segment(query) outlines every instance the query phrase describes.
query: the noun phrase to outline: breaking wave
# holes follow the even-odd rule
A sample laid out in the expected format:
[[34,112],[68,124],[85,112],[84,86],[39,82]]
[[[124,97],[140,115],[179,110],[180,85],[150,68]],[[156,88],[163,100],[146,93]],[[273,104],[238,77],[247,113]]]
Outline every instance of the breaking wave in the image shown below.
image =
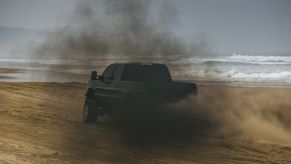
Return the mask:
[[211,81],[240,82],[256,82],[277,83],[290,83],[291,81],[291,72],[287,71],[275,72],[258,72],[242,71],[234,69],[230,70],[192,70],[181,74],[181,72],[173,72],[174,76],[178,77],[178,79],[183,79],[192,80],[193,78],[197,80],[207,81]]
[[291,62],[291,57],[289,56],[269,56],[251,55],[242,55],[234,53],[230,58],[231,60],[236,61],[244,62],[249,63],[256,63],[261,64],[259,63],[266,64],[290,64]]
[[[227,56],[198,57],[188,58],[176,60],[172,59],[167,60],[156,57],[155,59],[150,58],[145,61],[149,62],[164,63],[168,65],[172,74],[174,79],[196,81],[196,80],[207,81],[239,82],[279,83],[291,83],[291,56],[251,55],[242,55],[233,53],[235,54]],[[57,60],[36,60],[14,59],[0,59],[0,63],[2,67],[13,68],[19,68],[32,71],[39,70],[46,71],[50,70],[56,72],[66,73],[80,75],[87,75],[93,70],[97,70],[100,75],[108,64],[119,62],[124,62],[128,60],[122,58],[106,59],[100,59],[92,59],[90,64],[81,62],[78,60],[66,60],[61,63]],[[137,58],[137,61],[143,61],[145,58]]]
[[224,56],[204,57],[196,57],[189,60],[193,63],[200,64],[207,64],[211,65],[220,64],[250,64],[269,65],[280,64],[282,65],[291,64],[291,56],[278,56],[270,55],[266,56],[260,55],[254,55],[248,54],[250,55],[243,55],[234,53],[230,56]]

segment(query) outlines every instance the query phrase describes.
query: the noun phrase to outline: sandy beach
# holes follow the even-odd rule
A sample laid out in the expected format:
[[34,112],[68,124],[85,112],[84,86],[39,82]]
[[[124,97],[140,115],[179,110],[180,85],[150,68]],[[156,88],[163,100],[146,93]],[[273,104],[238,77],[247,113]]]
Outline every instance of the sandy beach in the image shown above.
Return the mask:
[[0,83],[0,163],[291,163],[291,136],[290,121],[291,105],[290,101],[291,89],[284,87],[242,87],[220,86],[199,86],[199,97],[187,99],[176,106],[188,106],[191,113],[211,121],[211,126],[215,124],[220,126],[201,132],[197,131],[193,136],[176,140],[168,139],[160,139],[153,142],[143,137],[142,141],[136,140],[132,142],[130,134],[125,134],[118,130],[111,127],[109,119],[102,118],[95,124],[84,124],[82,118],[82,109],[84,97],[85,84],[79,83]]
[[258,164],[291,164],[291,20],[291,0],[248,0],[183,0],[57,0],[49,1],[25,0],[0,0],[0,164],[62,164],[66,163],[81,164],[101,163],[126,164]]

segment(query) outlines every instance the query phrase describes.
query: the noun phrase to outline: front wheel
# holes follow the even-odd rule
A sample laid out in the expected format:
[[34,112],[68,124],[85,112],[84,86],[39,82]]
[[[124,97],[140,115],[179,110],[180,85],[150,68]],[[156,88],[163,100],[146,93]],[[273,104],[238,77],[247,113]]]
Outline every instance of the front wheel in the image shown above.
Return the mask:
[[96,103],[94,99],[93,100],[89,99],[88,98],[85,102],[83,109],[83,118],[85,123],[91,123],[96,122],[97,118],[97,112]]

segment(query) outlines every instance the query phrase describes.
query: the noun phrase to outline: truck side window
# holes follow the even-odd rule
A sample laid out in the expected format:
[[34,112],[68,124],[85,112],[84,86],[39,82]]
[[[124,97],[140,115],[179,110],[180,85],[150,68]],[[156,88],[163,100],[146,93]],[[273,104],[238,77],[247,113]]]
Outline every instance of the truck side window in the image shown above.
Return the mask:
[[169,71],[165,66],[157,64],[152,64],[154,65],[144,65],[143,68],[145,75],[143,76],[145,76],[147,81],[160,81],[158,82],[172,81]]
[[123,69],[123,65],[119,64],[118,63],[115,67],[113,74],[114,78],[114,80],[120,81]]
[[137,82],[142,81],[142,72],[141,68],[139,64],[130,64],[125,66],[121,80],[124,81],[135,81]]
[[111,65],[109,66],[105,69],[105,70],[102,75],[104,78],[109,78],[107,77],[113,76],[113,70],[114,72],[115,65]]
[[145,82],[167,82],[172,81],[169,71],[164,65],[155,64],[145,65],[133,64],[129,64],[127,65],[126,65],[123,72],[122,81],[126,81]]

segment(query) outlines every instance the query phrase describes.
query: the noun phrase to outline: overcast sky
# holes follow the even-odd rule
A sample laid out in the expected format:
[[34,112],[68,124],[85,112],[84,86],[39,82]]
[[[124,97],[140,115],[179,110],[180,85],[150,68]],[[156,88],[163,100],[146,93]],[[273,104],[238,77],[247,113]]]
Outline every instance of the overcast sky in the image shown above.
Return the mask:
[[[185,38],[190,40],[193,38],[201,38],[206,40],[209,44],[212,50],[221,53],[230,53],[234,52],[241,53],[291,53],[291,0],[155,0],[154,3],[161,1],[170,3],[175,7],[178,14],[178,25],[175,32]],[[0,0],[0,26],[17,27],[33,29],[47,30],[52,29],[69,15],[70,15],[80,0]]]

